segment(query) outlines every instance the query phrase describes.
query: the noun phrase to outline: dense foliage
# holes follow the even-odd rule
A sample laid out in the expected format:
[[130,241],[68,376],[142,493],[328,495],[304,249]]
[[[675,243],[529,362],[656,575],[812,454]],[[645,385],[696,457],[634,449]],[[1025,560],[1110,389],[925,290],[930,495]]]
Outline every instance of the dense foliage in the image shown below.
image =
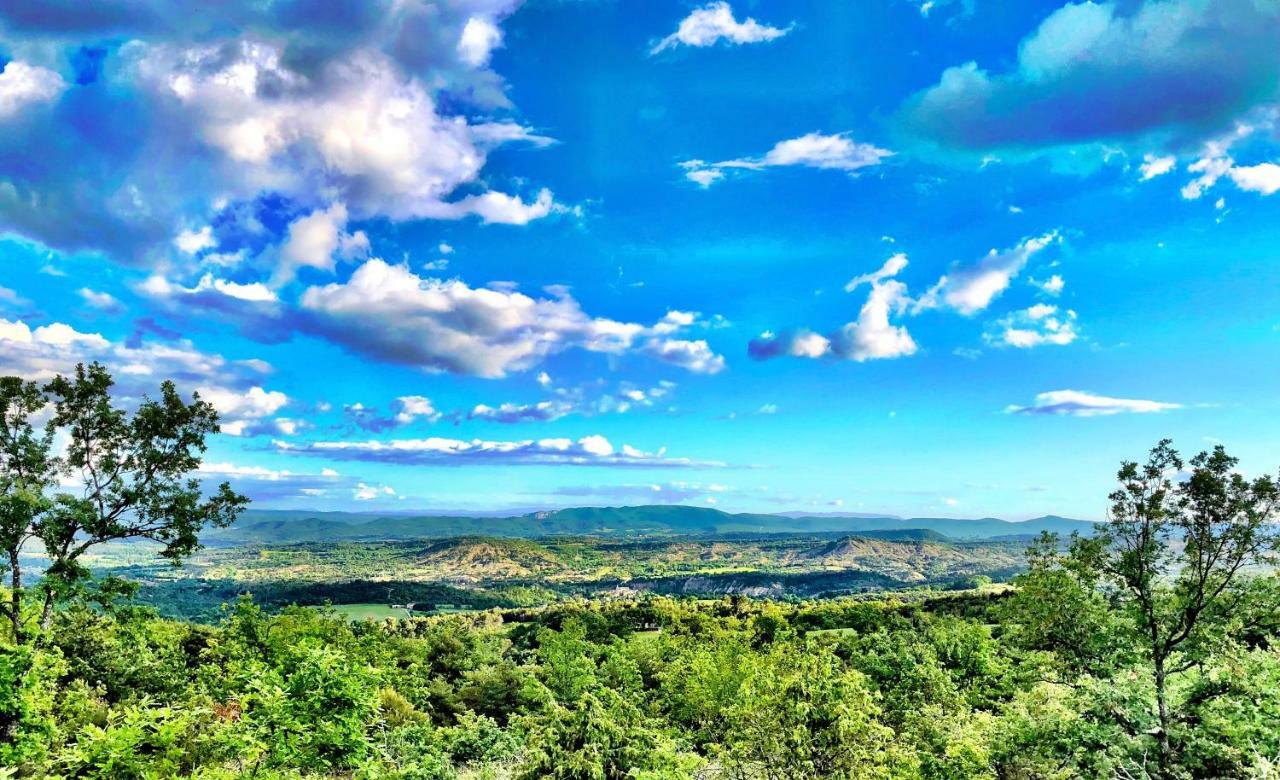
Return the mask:
[[[804,778],[1037,778],[1156,776],[1151,680],[1135,647],[1114,642],[1117,616],[1100,603],[1077,621],[1075,608],[1093,597],[1063,588],[1057,561],[1033,569],[1019,590],[959,594],[917,604],[836,600],[789,605],[740,599],[592,602],[535,610],[354,623],[323,609],[289,608],[271,616],[248,600],[233,604],[216,627],[160,619],[147,610],[106,599],[57,611],[46,646],[6,649],[0,656],[0,708],[20,721],[17,738],[0,748],[0,763],[26,775],[94,778],[221,777]],[[1178,731],[1168,777],[1251,777],[1280,753],[1280,661],[1269,629],[1223,647],[1178,689],[1185,721]],[[1230,689],[1226,695],[1196,699],[1200,685]],[[1046,604],[1046,590],[1062,597]]]
[[[10,552],[0,640],[0,778],[483,778],[594,780],[869,778],[1027,780],[1034,778],[1237,778],[1275,776],[1280,753],[1280,581],[1275,573],[1277,486],[1270,478],[1245,479],[1222,448],[1185,461],[1163,441],[1145,464],[1123,463],[1109,521],[1094,536],[1062,540],[1047,534],[1029,549],[1026,570],[1007,588],[971,574],[972,589],[941,596],[891,596],[782,602],[734,596],[704,600],[651,594],[417,618],[352,621],[332,608],[291,606],[275,612],[246,597],[231,602],[213,625],[169,619],[136,601],[138,585],[112,576],[92,582],[80,556],[113,538],[149,538],[173,561],[193,553],[201,526],[231,521],[244,501],[226,486],[208,499],[187,479],[217,418],[198,398],[185,403],[171,385],[129,414],[110,405],[107,376],[91,367],[42,389],[19,381],[0,383],[0,528]],[[31,537],[44,543],[49,564],[36,599],[23,599],[20,546]],[[50,494],[56,475],[75,471],[84,479],[84,496]],[[52,430],[72,428],[66,456],[52,456]],[[559,562],[540,545],[520,543],[522,559]],[[843,556],[861,545],[835,539],[821,548]],[[492,566],[494,543],[464,546]],[[33,416],[51,400],[50,427],[40,431]]]

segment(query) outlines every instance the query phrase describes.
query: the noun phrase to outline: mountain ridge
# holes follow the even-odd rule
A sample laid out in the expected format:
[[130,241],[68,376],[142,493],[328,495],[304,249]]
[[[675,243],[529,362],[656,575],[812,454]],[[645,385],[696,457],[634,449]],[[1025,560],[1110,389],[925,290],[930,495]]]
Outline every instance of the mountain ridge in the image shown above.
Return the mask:
[[502,517],[413,514],[368,514],[279,510],[247,510],[236,525],[208,534],[208,540],[214,544],[245,542],[276,543],[402,539],[441,539],[471,536],[526,538],[572,535],[616,537],[651,536],[706,536],[756,534],[848,534],[894,532],[935,533],[954,541],[1035,536],[1043,531],[1092,534],[1094,523],[1050,514],[1018,522],[987,517],[973,519],[852,515],[800,515],[760,513],[732,513],[713,508],[682,505],[642,505],[609,507],[574,507]]

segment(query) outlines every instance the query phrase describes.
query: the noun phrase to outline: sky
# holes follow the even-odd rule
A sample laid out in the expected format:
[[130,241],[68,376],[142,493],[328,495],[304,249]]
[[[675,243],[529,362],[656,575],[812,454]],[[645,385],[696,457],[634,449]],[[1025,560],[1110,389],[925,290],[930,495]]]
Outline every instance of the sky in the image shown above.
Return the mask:
[[1268,0],[1125,0],[1107,3],[899,0],[696,3],[661,0],[234,0],[213,4],[51,1],[0,5],[0,371],[40,380],[96,359],[111,368],[125,404],[171,379],[219,409],[223,432],[211,439],[201,478],[229,481],[262,508],[415,512],[498,512],[557,506],[683,503],[735,511],[857,512],[1018,519],[1050,513],[1100,519],[1118,466],[1168,436],[1187,453],[1223,443],[1251,474],[1274,469],[1280,432],[1280,211],[1280,6]]

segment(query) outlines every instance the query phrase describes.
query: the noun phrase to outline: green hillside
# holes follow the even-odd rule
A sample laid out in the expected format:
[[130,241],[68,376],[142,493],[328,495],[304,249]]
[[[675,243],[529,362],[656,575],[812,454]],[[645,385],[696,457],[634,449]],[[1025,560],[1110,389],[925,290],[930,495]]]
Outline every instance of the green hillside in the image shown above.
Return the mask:
[[622,536],[709,536],[739,534],[872,534],[882,538],[923,538],[885,534],[933,532],[950,539],[965,540],[1011,537],[1031,538],[1044,531],[1090,534],[1093,523],[1050,515],[1018,523],[992,518],[972,519],[845,516],[792,516],[765,514],[733,514],[711,508],[676,505],[649,505],[628,507],[578,507],[506,517],[474,517],[418,515],[362,515],[346,513],[315,513],[250,511],[232,528],[208,534],[210,544],[259,543],[291,543],[311,541],[379,540],[481,536],[523,538],[571,535]]

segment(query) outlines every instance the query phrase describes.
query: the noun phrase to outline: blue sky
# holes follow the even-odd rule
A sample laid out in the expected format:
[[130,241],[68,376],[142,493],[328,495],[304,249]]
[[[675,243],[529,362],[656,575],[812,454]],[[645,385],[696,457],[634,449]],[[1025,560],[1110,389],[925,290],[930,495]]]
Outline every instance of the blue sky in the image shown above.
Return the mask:
[[1279,412],[1280,272],[1276,247],[1280,8],[1259,0],[1171,0],[1068,4],[979,0],[713,3],[540,0],[402,0],[380,3],[283,0],[221,3],[194,12],[161,2],[25,3],[0,13],[0,372],[42,378],[95,358],[113,367],[122,396],[138,396],[169,376],[218,405],[225,427],[209,449],[206,477],[230,480],[265,508],[476,511],[568,505],[678,502],[750,511],[808,510],[1021,518],[1047,513],[1099,518],[1116,466],[1168,435],[1186,451],[1224,443],[1253,472],[1273,467]]

